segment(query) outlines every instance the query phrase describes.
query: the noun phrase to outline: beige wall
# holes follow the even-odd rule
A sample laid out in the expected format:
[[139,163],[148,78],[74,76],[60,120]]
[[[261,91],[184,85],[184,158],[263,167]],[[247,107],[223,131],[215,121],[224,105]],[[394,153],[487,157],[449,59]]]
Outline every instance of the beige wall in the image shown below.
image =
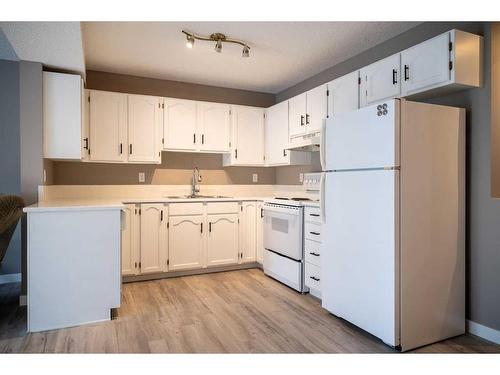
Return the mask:
[[290,166],[276,167],[276,175],[275,179],[277,185],[301,185],[300,179],[300,173],[304,173],[317,172],[321,171],[321,166],[319,156],[319,152],[312,153],[312,158],[311,165],[307,166]]
[[258,173],[258,184],[275,184],[275,168],[239,167],[222,167],[222,154],[203,154],[172,152],[162,152],[162,165],[114,164],[53,161],[52,166],[52,176],[53,184],[60,185],[119,185],[138,184],[138,172],[145,172],[146,184],[163,185],[180,185],[191,184],[192,171],[194,167],[198,167],[202,172],[203,184],[212,185],[235,184],[252,184],[252,173]]
[[500,198],[500,104],[500,23],[492,23],[491,30],[491,193],[492,197]]

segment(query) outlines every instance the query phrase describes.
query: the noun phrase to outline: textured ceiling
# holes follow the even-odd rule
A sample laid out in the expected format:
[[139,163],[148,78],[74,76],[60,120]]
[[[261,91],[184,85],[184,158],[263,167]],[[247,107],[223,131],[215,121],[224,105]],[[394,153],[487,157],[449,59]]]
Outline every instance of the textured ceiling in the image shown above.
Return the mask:
[[82,74],[85,74],[85,65],[82,42],[81,27],[80,22],[0,22],[0,27],[13,48],[18,58],[22,60],[41,62],[45,66]]
[[[416,26],[417,22],[83,22],[82,27],[85,60],[87,69],[226,87],[273,93],[277,93],[309,77]],[[241,46],[225,44],[221,54],[214,52],[214,43],[196,41],[193,49],[186,48],[182,29],[199,34],[208,35],[214,32],[222,32],[229,37],[247,41],[251,48],[251,58],[241,58]]]

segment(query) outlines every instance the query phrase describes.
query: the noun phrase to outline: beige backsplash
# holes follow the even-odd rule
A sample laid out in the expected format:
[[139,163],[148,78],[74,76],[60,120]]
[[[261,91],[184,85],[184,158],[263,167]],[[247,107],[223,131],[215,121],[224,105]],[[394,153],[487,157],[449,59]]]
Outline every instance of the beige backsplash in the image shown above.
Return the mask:
[[[47,176],[46,185],[132,185],[136,184],[145,185],[190,185],[193,167],[198,167],[202,175],[202,185],[228,185],[232,184],[239,185],[245,184],[256,185],[300,185],[299,174],[320,170],[318,153],[313,153],[312,166],[262,167],[222,167],[222,154],[208,154],[173,152],[162,152],[162,165],[119,164],[103,163],[92,163],[45,160],[44,164]],[[145,172],[145,183],[139,183],[138,176],[139,172]],[[252,176],[255,172],[258,176],[258,183],[252,183]]]

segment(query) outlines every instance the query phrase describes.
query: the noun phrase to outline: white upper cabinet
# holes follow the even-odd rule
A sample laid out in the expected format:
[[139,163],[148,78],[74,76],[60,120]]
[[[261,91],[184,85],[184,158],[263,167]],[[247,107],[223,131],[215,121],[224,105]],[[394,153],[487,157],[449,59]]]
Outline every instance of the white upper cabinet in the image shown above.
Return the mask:
[[172,271],[188,269],[200,268],[204,265],[202,261],[204,246],[204,231],[208,230],[204,226],[204,215],[187,215],[185,216],[170,216],[169,221],[169,270]]
[[78,75],[49,72],[43,72],[43,145],[45,158],[56,159],[81,160],[88,157],[88,137],[84,115],[82,109],[86,106],[82,78]]
[[284,101],[266,109],[265,112],[265,144],[266,166],[293,165],[309,165],[311,162],[311,156],[310,152],[295,151],[287,150],[286,147],[289,141],[288,130],[288,120],[289,114],[288,101]]
[[457,30],[453,30],[433,38],[401,52],[402,80],[402,95],[407,96],[440,87],[449,85],[453,88],[459,85],[464,86],[478,87],[481,85],[482,37]]
[[328,88],[328,118],[340,113],[356,110],[359,108],[359,72],[357,71],[343,76],[332,81],[327,84]]
[[127,158],[127,95],[119,93],[91,90],[90,93],[90,106],[89,110],[90,128],[89,160],[101,162],[125,162]]
[[305,126],[305,117],[307,109],[306,104],[306,93],[303,93],[292,98],[288,100],[289,108],[289,138],[293,138],[295,137],[304,135],[306,133]]
[[207,215],[208,226],[207,241],[207,266],[217,266],[238,263],[239,243],[239,232],[238,213],[232,214],[225,214]]
[[161,155],[160,138],[161,122],[163,113],[161,109],[161,103],[158,97],[138,95],[128,95],[128,161],[138,163],[161,163]]
[[230,105],[217,103],[198,102],[198,113],[199,149],[203,152],[229,152],[230,148],[229,144],[230,136]]
[[307,108],[305,121],[306,125],[306,133],[315,133],[320,131],[325,120],[327,116],[327,85],[325,84],[308,91],[306,97],[307,104],[306,107]]
[[197,130],[197,102],[189,100],[165,98],[164,103],[163,132],[163,148],[168,150],[181,151],[196,151],[198,147]]
[[231,153],[224,155],[223,162],[224,166],[233,165],[260,166],[264,166],[264,109],[256,107],[236,106],[232,106],[231,111],[231,130],[232,134]]
[[400,54],[398,53],[361,69],[360,74],[361,81],[360,88],[360,105],[361,107],[375,103],[392,98],[399,97],[401,93],[400,76]]
[[168,249],[166,239],[166,222],[168,215],[167,207],[162,204],[141,204],[140,242],[141,246],[140,251],[140,270],[142,274],[162,272],[167,270],[167,259]]

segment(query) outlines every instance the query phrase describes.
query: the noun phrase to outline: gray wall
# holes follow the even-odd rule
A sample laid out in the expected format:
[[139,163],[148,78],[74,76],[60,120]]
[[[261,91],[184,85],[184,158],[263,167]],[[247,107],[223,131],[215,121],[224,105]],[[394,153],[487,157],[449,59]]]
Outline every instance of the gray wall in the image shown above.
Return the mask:
[[[491,197],[490,188],[490,137],[491,106],[490,101],[491,93],[490,60],[491,40],[490,23],[440,23],[425,23],[327,70],[282,92],[277,95],[277,102],[281,101],[350,72],[453,28],[456,28],[485,36],[484,87],[460,92],[427,100],[429,102],[464,107],[467,111],[467,315],[468,319],[500,331],[500,294],[498,290],[500,286],[500,201]],[[281,184],[280,174],[277,172],[276,182]]]
[[1,29],[0,27],[0,59],[5,60],[11,60],[16,61],[18,60],[18,56],[5,35]]
[[[21,190],[20,167],[20,120],[19,116],[20,110],[19,83],[19,63],[14,61],[0,60],[0,194],[14,194],[19,195]],[[21,255],[21,243],[20,226],[18,226],[3,261],[0,265],[0,274],[20,273]]]

